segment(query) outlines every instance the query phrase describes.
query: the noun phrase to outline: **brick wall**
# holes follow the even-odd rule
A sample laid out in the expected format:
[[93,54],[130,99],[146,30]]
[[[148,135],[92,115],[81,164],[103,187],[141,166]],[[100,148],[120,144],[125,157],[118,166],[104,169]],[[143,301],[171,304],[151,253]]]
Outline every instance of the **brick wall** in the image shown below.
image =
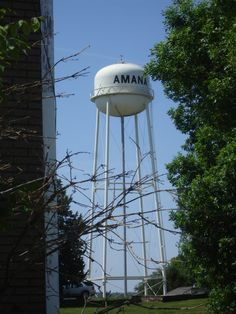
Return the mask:
[[[29,223],[31,218],[28,214],[16,213],[2,223],[7,227],[0,232],[0,313],[8,314],[12,313],[16,314],[20,313],[29,314],[45,313],[45,274],[44,237],[43,226],[44,222],[43,215],[38,215],[34,222]],[[42,93],[40,85],[34,88],[23,88],[9,95],[4,104],[0,104],[0,117],[3,118],[4,124],[20,132],[22,134],[17,138],[2,137],[0,141],[0,161],[10,164],[8,170],[0,173],[7,178],[13,177],[16,182],[23,182],[41,177],[43,173],[42,107]],[[22,56],[21,60],[13,63],[11,67],[6,71],[4,79],[5,87],[12,86],[16,84],[23,85],[41,80],[41,46],[36,44],[32,49],[28,56]],[[0,7],[6,5],[16,12],[8,16],[9,21],[20,18],[29,18],[33,16],[40,16],[40,0],[28,0],[0,1]],[[31,42],[34,43],[40,40],[40,34],[34,34],[31,38]]]

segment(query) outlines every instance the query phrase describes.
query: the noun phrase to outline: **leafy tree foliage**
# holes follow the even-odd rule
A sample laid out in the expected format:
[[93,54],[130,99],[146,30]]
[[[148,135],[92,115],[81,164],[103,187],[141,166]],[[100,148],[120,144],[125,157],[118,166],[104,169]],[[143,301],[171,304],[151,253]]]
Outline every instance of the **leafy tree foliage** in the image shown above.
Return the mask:
[[82,256],[84,254],[83,243],[80,237],[84,228],[84,224],[81,215],[78,215],[78,213],[74,213],[70,208],[71,198],[67,196],[65,192],[62,188],[61,182],[59,180],[57,183],[57,189],[62,191],[58,194],[59,222],[59,262],[60,284],[60,289],[67,283],[77,283],[83,280],[85,276],[84,271],[84,262]]
[[177,256],[177,257],[171,259],[170,263],[168,264],[166,268],[167,286],[168,291],[170,291],[176,288],[183,286],[192,286],[195,282],[195,280],[190,272],[187,271],[186,267],[186,263],[181,256]]
[[[150,295],[154,295],[161,294],[162,288],[162,274],[161,269],[158,269],[152,273],[147,281],[147,294]],[[143,295],[144,293],[144,282],[140,282],[135,288],[135,290],[139,295]]]
[[182,152],[168,166],[170,182],[178,189],[178,203],[180,210],[172,215],[175,225],[183,231],[182,252],[188,259],[190,267],[199,280],[212,289],[209,311],[213,313],[236,313],[236,286],[236,187],[235,183],[236,175],[236,57],[235,53],[236,45],[236,2],[232,0],[225,1],[221,0],[196,1],[186,0],[175,0],[165,13],[165,23],[167,34],[166,40],[156,45],[151,51],[151,60],[146,68],[147,73],[151,75],[153,79],[162,81],[166,95],[178,104],[169,113],[176,126],[187,138]]
[[29,20],[21,19],[15,22],[10,23],[6,23],[6,15],[12,12],[7,8],[1,8],[0,11],[0,89],[1,87],[0,94],[0,102],[3,96],[2,89],[2,76],[7,66],[9,66],[13,60],[17,60],[23,54],[27,54],[30,49],[29,36],[33,33],[39,31],[40,27],[41,18],[35,17]]
[[[178,287],[185,286],[192,286],[195,281],[191,274],[187,271],[185,266],[185,262],[181,256],[178,256],[171,259],[170,264],[169,262],[165,269],[166,270],[167,286],[167,290],[170,291]],[[162,284],[160,284],[162,278],[162,274],[161,269],[157,269],[157,270],[153,272],[147,282],[148,286],[148,295],[160,294],[160,291],[162,291]],[[139,283],[135,288],[135,290],[139,293],[143,294],[144,290],[144,283]]]

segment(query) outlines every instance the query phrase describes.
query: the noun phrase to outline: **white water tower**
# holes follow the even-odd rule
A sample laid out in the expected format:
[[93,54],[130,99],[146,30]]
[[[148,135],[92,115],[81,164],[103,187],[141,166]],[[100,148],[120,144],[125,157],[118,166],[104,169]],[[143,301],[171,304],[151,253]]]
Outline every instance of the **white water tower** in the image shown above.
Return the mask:
[[[142,178],[147,175],[151,177],[151,185],[149,182],[149,192],[151,188],[153,204],[151,208],[155,210],[155,219],[156,233],[152,235],[152,241],[156,242],[155,248],[157,252],[159,247],[159,264],[155,268],[162,266],[163,294],[166,294],[166,281],[164,268],[166,261],[166,254],[160,200],[158,189],[157,175],[156,156],[154,146],[152,116],[150,104],[154,97],[148,77],[144,75],[144,70],[141,66],[134,64],[122,62],[104,67],[96,74],[94,81],[94,89],[90,100],[95,103],[97,108],[95,138],[93,173],[95,179],[99,167],[98,158],[101,148],[101,137],[105,138],[105,142],[103,150],[104,155],[104,159],[102,163],[104,167],[104,176],[103,180],[94,180],[92,188],[92,202],[93,206],[91,214],[93,217],[99,209],[96,207],[97,201],[98,193],[102,194],[104,210],[113,202],[116,197],[116,192],[121,193],[123,190],[122,209],[122,215],[120,210],[117,215],[114,212],[114,217],[122,217],[122,223],[118,222],[122,232],[117,235],[122,244],[122,248],[117,250],[122,257],[122,274],[110,273],[114,262],[110,262],[110,257],[108,251],[109,247],[115,242],[109,234],[107,229],[103,235],[102,256],[99,262],[95,256],[97,245],[94,244],[94,233],[90,237],[90,255],[88,261],[88,279],[93,280],[101,280],[103,284],[103,296],[105,297],[107,293],[107,282],[114,280],[122,280],[124,283],[124,295],[127,296],[129,280],[144,280],[144,283],[148,278],[150,269],[149,262],[152,258],[148,257],[147,246],[149,242],[146,238],[146,231],[149,227],[148,220],[145,215],[144,195],[148,188],[142,186]],[[129,239],[131,233],[129,228],[128,217],[134,214],[129,212],[129,207],[127,203],[125,190],[126,192],[130,185],[125,174],[131,170],[126,166],[129,158],[135,165],[132,180],[136,177],[137,182],[139,182],[137,189],[131,193],[137,193],[139,201],[138,206],[134,209],[139,213],[140,221],[139,225],[141,235],[142,257],[137,257],[142,265],[142,275],[129,275],[129,265],[128,256],[131,252],[135,258],[135,254],[131,248],[137,241]],[[117,134],[113,135],[120,144],[120,156],[116,156],[120,161],[122,175],[118,179],[111,178],[110,168],[114,168],[112,162],[115,159],[110,157],[113,150],[110,141],[112,131],[113,123],[117,123],[117,118],[120,122],[120,135]],[[139,124],[139,116],[145,112],[146,110],[146,142],[149,144],[148,155],[150,167],[150,173],[147,174],[142,168],[142,160]],[[133,142],[135,149],[135,153],[133,157],[128,156],[127,151],[127,137],[125,123],[125,119],[129,119],[132,118],[132,122],[134,133]],[[100,265],[101,273],[99,276],[93,272],[94,259]],[[100,135],[101,131],[101,113],[104,117],[103,127],[105,128],[104,136]],[[145,294],[147,287],[145,283]]]

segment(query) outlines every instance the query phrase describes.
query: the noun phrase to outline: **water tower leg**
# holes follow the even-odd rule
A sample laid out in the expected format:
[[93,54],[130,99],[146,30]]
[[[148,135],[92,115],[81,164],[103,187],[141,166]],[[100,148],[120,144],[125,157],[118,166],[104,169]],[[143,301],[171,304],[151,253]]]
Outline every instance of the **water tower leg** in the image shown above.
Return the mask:
[[[138,178],[138,182],[140,182],[139,191],[139,204],[142,216],[144,213],[144,209],[142,193],[141,178],[142,180],[141,165],[141,161],[142,163],[141,157],[141,153],[139,141],[139,135],[138,120],[138,116],[136,115],[134,116],[135,128],[135,132],[136,152],[137,170]],[[142,218],[141,225],[142,243],[144,270],[144,277],[147,278],[148,274],[147,263],[146,244],[145,229],[144,225],[144,221]],[[144,280],[144,295],[147,296],[147,282],[148,281]]]
[[[104,207],[105,215],[107,215],[108,199],[109,178],[109,153],[110,131],[110,127],[109,102],[107,102],[106,107],[106,133],[105,154],[105,166],[104,189]],[[104,226],[103,226],[105,230],[104,229],[103,244],[103,297],[106,298],[106,294],[107,272],[107,221],[105,221]]]
[[92,258],[93,252],[93,234],[92,230],[94,213],[95,208],[96,196],[96,185],[97,165],[98,149],[99,129],[100,116],[100,112],[97,108],[96,115],[96,119],[95,136],[94,151],[93,170],[93,176],[92,187],[91,206],[90,218],[91,222],[90,223],[91,231],[89,239],[89,245],[88,264],[88,278],[90,278],[91,280],[92,272],[92,264],[93,256]]
[[153,180],[154,194],[154,198],[156,211],[156,215],[157,225],[159,226],[158,231],[159,241],[160,253],[160,257],[162,265],[163,289],[163,295],[165,295],[167,291],[166,276],[165,268],[166,258],[166,252],[164,234],[163,227],[163,223],[162,219],[161,210],[160,196],[158,190],[159,189],[157,181],[158,172],[157,171],[157,166],[156,155],[154,147],[154,143],[153,126],[151,118],[150,108],[150,104],[149,104],[146,109],[147,120],[148,128],[148,133],[150,149],[151,164],[152,170]]
[[125,145],[124,126],[124,117],[121,117],[121,134],[122,154],[122,171],[123,177],[122,175],[123,195],[123,231],[124,251],[124,297],[127,297],[127,251],[127,243],[126,224],[126,196],[125,198],[126,192],[126,186],[125,167]]

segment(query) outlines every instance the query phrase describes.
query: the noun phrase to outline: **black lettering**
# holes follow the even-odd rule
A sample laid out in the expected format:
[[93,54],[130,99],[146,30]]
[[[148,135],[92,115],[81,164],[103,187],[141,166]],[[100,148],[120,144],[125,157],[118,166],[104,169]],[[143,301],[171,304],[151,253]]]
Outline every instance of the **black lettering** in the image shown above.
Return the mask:
[[118,75],[116,75],[114,79],[113,84],[116,83],[120,83]]
[[128,75],[121,75],[121,83],[129,83],[130,81],[130,76]]
[[137,84],[137,81],[135,75],[133,75],[132,78],[131,83],[133,83]]
[[115,77],[113,83],[126,83],[147,85],[147,81],[146,77],[141,76],[137,76],[137,78],[135,75],[129,76],[131,75],[126,75],[122,74],[120,77],[120,79],[118,75],[115,75]]
[[143,86],[143,77],[139,76],[138,77],[138,84],[142,84]]

